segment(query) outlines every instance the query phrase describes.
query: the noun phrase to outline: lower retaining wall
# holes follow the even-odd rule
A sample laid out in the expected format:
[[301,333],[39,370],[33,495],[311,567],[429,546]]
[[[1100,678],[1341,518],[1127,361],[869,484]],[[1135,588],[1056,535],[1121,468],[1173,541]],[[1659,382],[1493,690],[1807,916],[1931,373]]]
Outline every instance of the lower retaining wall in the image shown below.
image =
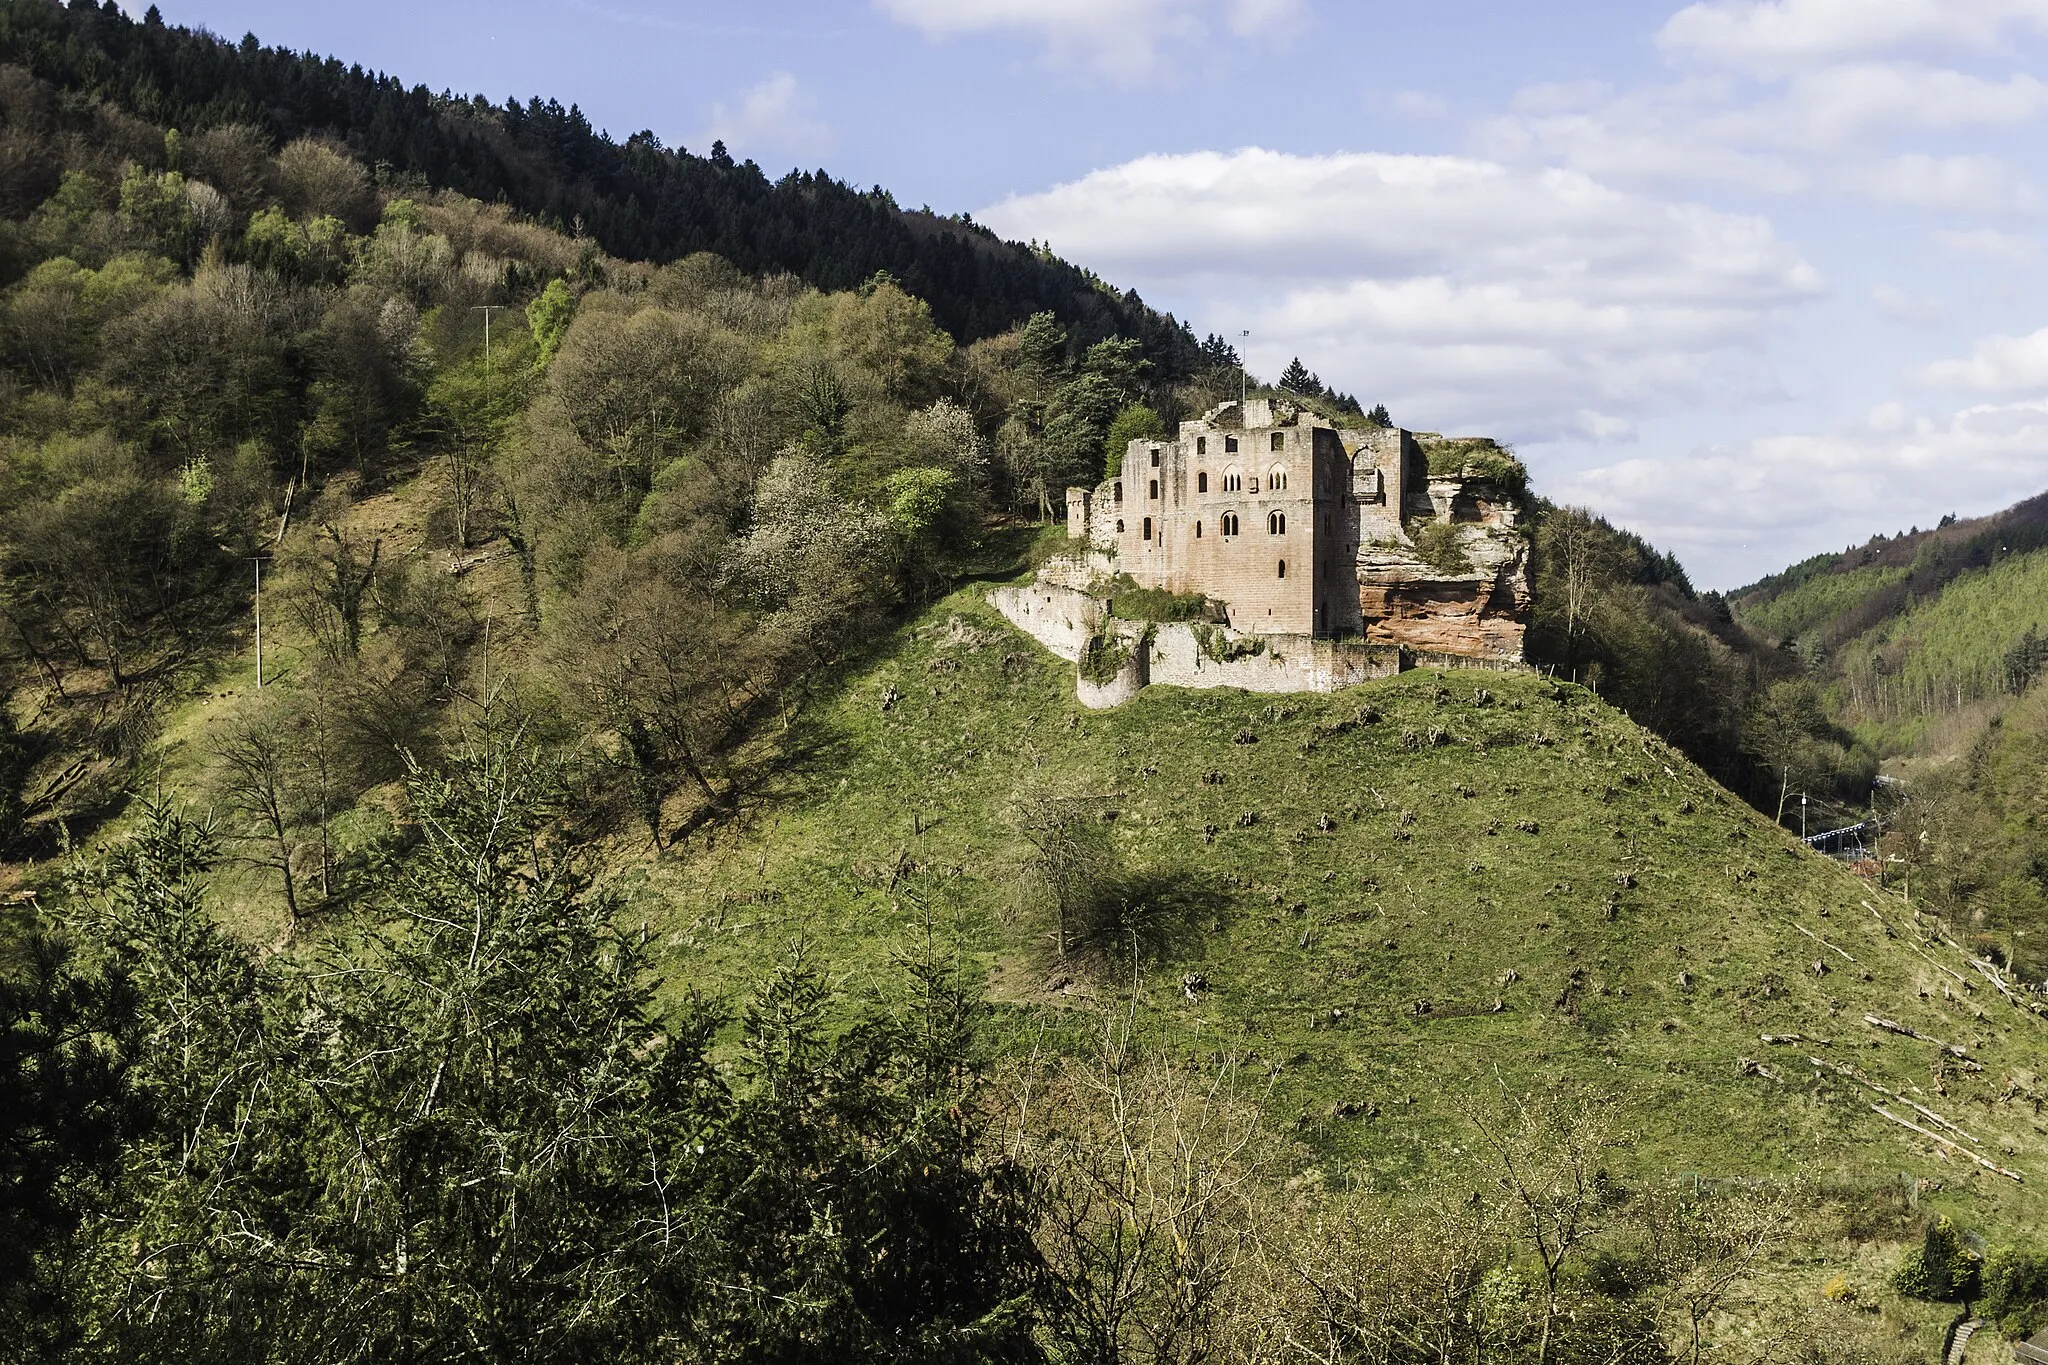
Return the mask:
[[998,587],[987,592],[987,600],[996,610],[1059,657],[1077,663],[1108,616],[1102,601],[1076,589],[1037,581],[1031,585]]
[[1093,645],[1122,653],[1114,674],[1097,681],[1077,674],[1077,693],[1082,703],[1096,710],[1121,704],[1150,683],[1195,688],[1231,687],[1262,693],[1332,691],[1420,666],[1518,672],[1528,667],[1518,661],[1469,658],[1386,645],[1320,639],[1299,635],[1251,635],[1210,623],[1138,623],[1109,617],[1105,602],[1077,589],[1051,582],[991,589],[986,599],[1007,619],[1063,659],[1079,664]]
[[1157,625],[1150,653],[1149,682],[1194,688],[1235,687],[1250,691],[1278,693],[1333,690],[1400,672],[1406,665],[1400,648],[1348,643],[1296,635],[1245,635],[1217,625],[1176,624]]

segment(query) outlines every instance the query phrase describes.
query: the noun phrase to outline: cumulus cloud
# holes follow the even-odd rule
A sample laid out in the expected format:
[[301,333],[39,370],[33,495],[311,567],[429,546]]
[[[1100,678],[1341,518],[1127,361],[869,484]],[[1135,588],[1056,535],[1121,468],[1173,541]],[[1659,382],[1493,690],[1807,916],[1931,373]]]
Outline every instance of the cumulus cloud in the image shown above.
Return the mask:
[[806,156],[830,151],[837,142],[830,127],[812,115],[812,103],[792,73],[777,71],[746,92],[735,105],[714,101],[709,127],[702,141],[722,140],[740,156],[756,156],[772,154]]
[[1941,155],[1900,147],[1902,140],[2020,126],[2048,115],[2048,84],[2024,73],[1996,79],[1908,62],[1860,62],[1809,69],[1763,87],[1720,74],[1695,75],[1616,94],[1597,87],[1544,86],[1524,93],[1513,110],[1480,126],[1479,147],[1507,159],[1568,165],[1599,177],[1635,184],[1716,184],[1775,195],[1834,190],[1894,203],[1995,213],[2029,212],[2036,194],[2021,173],[1985,154]]
[[[1296,351],[1315,358],[1330,382],[1388,402],[1409,425],[1457,424],[1530,441],[1571,433],[1602,440],[1626,437],[1642,413],[1696,395],[1703,384],[1766,385],[1753,354],[1775,314],[1820,292],[1820,277],[1760,219],[1630,194],[1569,170],[1523,171],[1478,158],[1355,153],[1303,157],[1256,149],[1141,158],[1038,194],[1012,197],[977,215],[1007,236],[1047,240],[1064,253],[1205,317],[1251,327],[1254,367],[1278,368]],[[1260,337],[1286,338],[1272,356],[1263,354]]]
[[2048,0],[1704,0],[1681,9],[1663,27],[1657,40],[1666,51],[1718,64],[1770,70],[1873,53],[1934,48],[1990,49],[2014,29],[2048,30]]
[[1833,432],[1770,436],[1730,447],[1706,446],[1681,459],[1629,459],[1584,470],[1555,483],[1550,492],[1563,501],[1592,505],[1679,554],[1701,586],[1735,586],[1812,553],[1862,542],[1874,533],[1931,525],[1948,511],[1968,516],[1999,510],[2048,486],[2048,401],[1974,406],[1943,417],[1915,416],[1890,403]]
[[1163,48],[1201,38],[1219,27],[1238,37],[1291,35],[1303,18],[1303,0],[875,0],[881,12],[938,40],[982,33],[1012,34],[1037,42],[1055,62],[1088,66],[1128,80],[1141,79],[1155,70]]
[[1923,384],[1992,393],[2048,390],[2048,327],[2026,336],[1994,336],[1978,342],[1969,356],[1942,360],[1922,368],[1913,377]]

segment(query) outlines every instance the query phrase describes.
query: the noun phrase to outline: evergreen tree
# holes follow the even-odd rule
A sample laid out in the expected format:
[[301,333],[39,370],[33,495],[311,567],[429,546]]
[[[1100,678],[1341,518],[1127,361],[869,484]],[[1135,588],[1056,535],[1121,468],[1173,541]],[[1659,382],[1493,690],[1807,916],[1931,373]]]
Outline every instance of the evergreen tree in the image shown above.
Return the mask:
[[1202,343],[1200,349],[1200,361],[1205,367],[1213,369],[1236,368],[1240,365],[1239,353],[1220,334],[1212,333]]
[[1310,397],[1320,396],[1323,392],[1323,387],[1319,379],[1304,367],[1299,357],[1294,357],[1278,379],[1279,387],[1289,392]]

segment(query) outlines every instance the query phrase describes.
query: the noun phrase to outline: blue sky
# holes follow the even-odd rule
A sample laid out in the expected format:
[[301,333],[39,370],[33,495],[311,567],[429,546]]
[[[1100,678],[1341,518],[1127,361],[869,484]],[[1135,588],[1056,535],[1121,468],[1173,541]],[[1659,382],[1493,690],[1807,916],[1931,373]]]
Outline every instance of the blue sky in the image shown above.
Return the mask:
[[2048,488],[2048,288],[2042,277],[2048,108],[2048,0],[1770,0],[1352,3],[1329,0],[848,0],[844,3],[606,0],[307,3],[158,0],[168,20],[342,56],[437,88],[572,100],[620,137],[644,127],[699,152],[716,136],[771,171],[812,165],[1052,247],[1209,331],[1250,331],[1252,367],[1272,375],[1292,356],[1408,425],[1512,440],[1549,496],[1593,506],[1680,553],[1702,585],[1731,586],[1809,554],[1955,513],[1984,513]]

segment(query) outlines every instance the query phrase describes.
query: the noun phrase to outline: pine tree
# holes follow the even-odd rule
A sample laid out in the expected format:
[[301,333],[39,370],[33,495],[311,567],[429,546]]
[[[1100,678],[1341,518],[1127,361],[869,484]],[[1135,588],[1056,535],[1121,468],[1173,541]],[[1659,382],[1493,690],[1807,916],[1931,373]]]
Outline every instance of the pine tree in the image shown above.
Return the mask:
[[1321,384],[1305,367],[1298,356],[1292,359],[1278,379],[1279,387],[1293,393],[1312,396],[1321,393]]
[[1208,368],[1237,368],[1240,364],[1239,353],[1219,334],[1212,333],[1201,343],[1200,354],[1202,363]]

